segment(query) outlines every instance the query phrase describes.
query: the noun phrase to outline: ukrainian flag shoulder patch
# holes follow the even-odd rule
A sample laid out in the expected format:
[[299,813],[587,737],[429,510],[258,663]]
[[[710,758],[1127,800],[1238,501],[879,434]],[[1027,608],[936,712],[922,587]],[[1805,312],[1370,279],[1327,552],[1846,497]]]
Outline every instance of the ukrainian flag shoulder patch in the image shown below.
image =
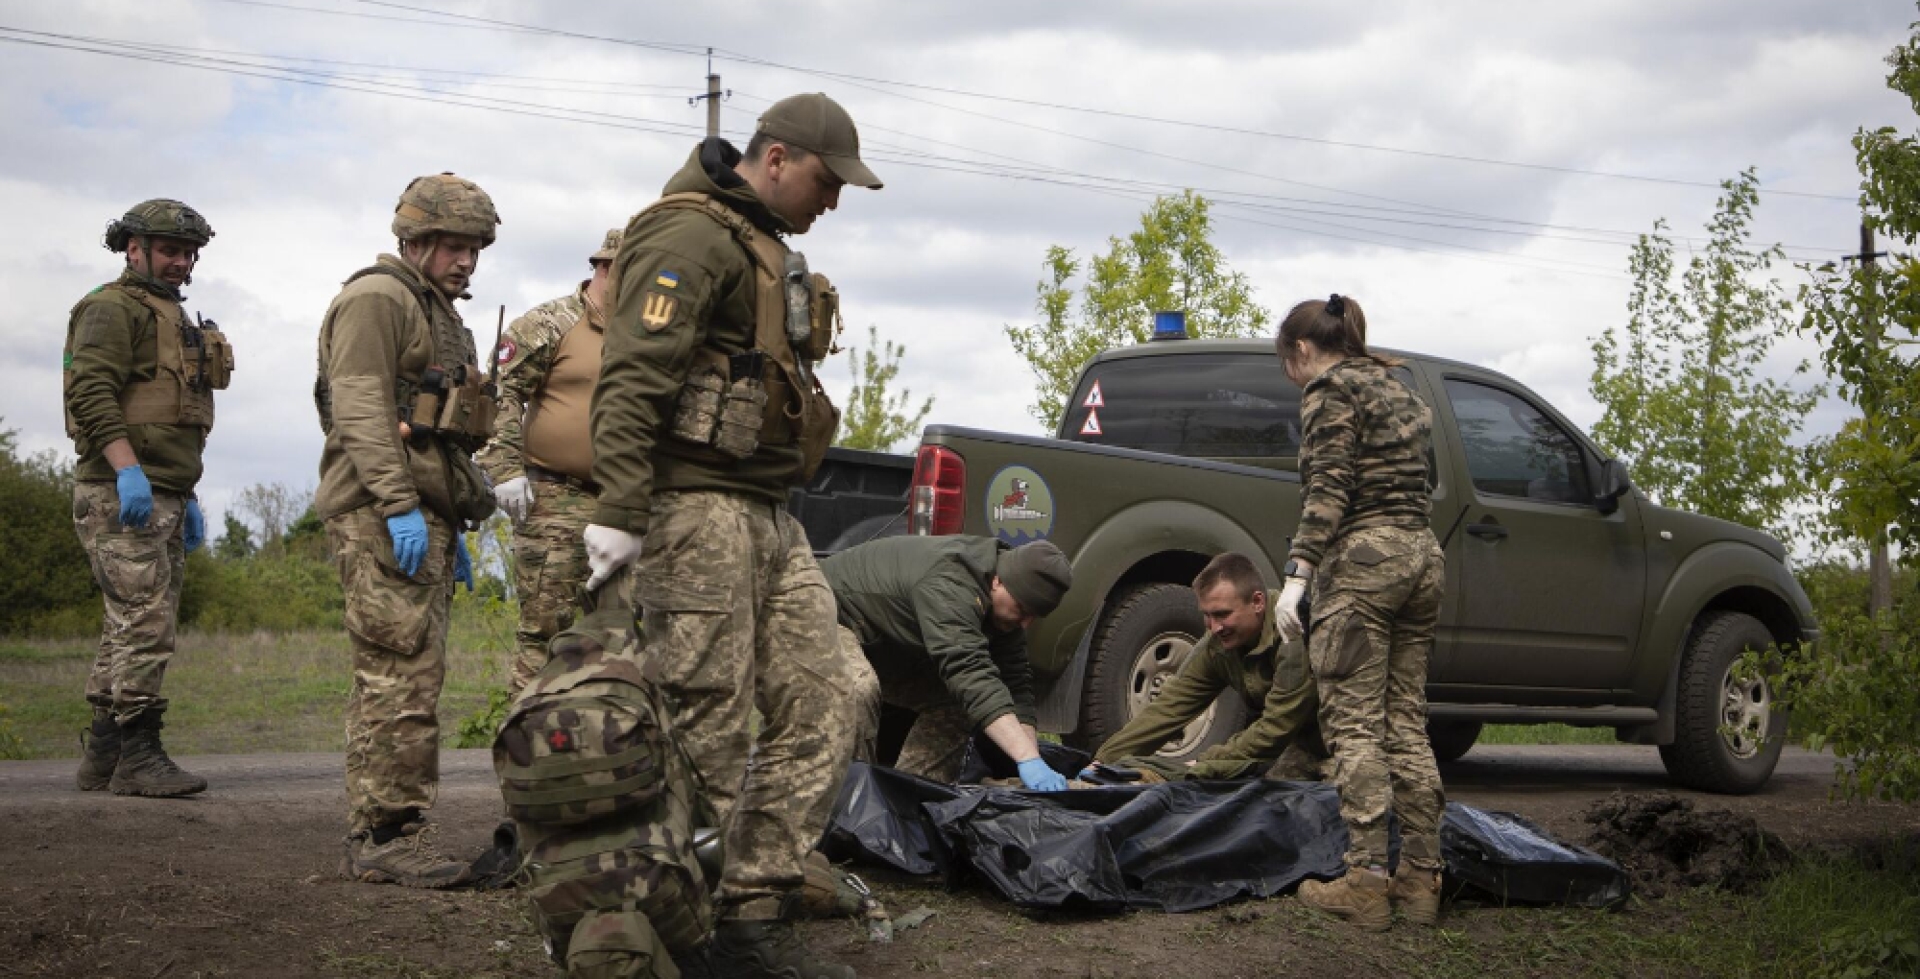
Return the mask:
[[680,281],[678,274],[671,271],[660,271],[653,282],[658,287],[671,290],[677,288]]

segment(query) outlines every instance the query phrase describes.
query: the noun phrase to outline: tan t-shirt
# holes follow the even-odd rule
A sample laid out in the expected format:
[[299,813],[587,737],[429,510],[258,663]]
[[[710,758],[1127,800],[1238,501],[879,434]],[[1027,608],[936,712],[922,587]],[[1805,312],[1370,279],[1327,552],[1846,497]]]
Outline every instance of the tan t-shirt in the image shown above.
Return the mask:
[[592,478],[593,454],[591,427],[591,403],[601,364],[605,329],[600,315],[590,304],[581,322],[569,329],[559,342],[553,364],[536,400],[530,405],[524,440],[525,457],[534,465],[583,480]]

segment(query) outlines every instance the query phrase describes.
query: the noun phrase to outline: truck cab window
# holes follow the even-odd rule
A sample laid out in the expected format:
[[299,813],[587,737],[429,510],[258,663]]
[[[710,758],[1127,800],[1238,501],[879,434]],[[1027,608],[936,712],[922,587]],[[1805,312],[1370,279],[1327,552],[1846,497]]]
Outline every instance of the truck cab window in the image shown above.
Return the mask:
[[1081,383],[1065,413],[1060,434],[1063,439],[1194,457],[1267,465],[1297,458],[1300,444],[1299,393],[1272,356],[1253,357],[1229,354],[1197,354],[1120,360],[1099,364]]
[[1593,501],[1588,472],[1579,444],[1553,420],[1518,396],[1495,387],[1450,378],[1445,383],[1472,482],[1477,493],[1546,502],[1588,505]]

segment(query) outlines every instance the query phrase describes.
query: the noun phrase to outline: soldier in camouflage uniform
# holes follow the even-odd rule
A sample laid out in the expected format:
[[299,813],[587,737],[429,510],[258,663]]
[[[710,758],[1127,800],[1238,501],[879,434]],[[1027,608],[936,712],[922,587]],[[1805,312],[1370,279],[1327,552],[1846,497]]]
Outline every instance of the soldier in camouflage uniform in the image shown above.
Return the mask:
[[599,375],[612,261],[619,248],[621,229],[612,229],[589,260],[592,275],[571,294],[537,306],[511,323],[495,354],[500,371],[495,432],[477,458],[493,483],[496,503],[513,520],[516,591],[519,600],[518,649],[511,667],[508,691],[516,694],[547,661],[549,640],[569,624],[587,569],[582,535],[600,488],[592,482],[591,397]]
[[[1256,565],[1244,554],[1228,552],[1216,556],[1196,578],[1192,585],[1209,633],[1195,646],[1172,681],[1164,686],[1152,703],[1100,746],[1095,760],[1141,771],[1149,781],[1245,778],[1264,770],[1267,778],[1287,780],[1320,780],[1327,757],[1317,724],[1318,699],[1302,642],[1282,640],[1277,614],[1279,592],[1266,590]],[[1251,725],[1182,764],[1153,754],[1201,715],[1228,689],[1260,713]]]
[[168,702],[161,694],[163,676],[173,653],[186,556],[203,542],[206,523],[194,494],[213,417],[213,391],[225,388],[232,368],[231,348],[211,322],[187,321],[180,292],[214,232],[200,213],[174,200],[152,200],[137,205],[107,227],[105,246],[126,256],[120,278],[93,290],[72,309],[65,343],[63,389],[67,429],[79,457],[75,472],[73,520],[105,602],[102,637],[84,693],[93,714],[77,779],[78,788],[142,796],[182,796],[205,790],[206,780],[181,770],[166,754],[159,736]]
[[[1334,776],[1350,838],[1347,874],[1336,882],[1304,882],[1298,892],[1303,901],[1374,931],[1390,927],[1390,905],[1400,905],[1413,922],[1430,925],[1437,922],[1442,861],[1438,830],[1445,797],[1426,731],[1425,680],[1444,588],[1444,557],[1429,524],[1428,456],[1432,414],[1416,394],[1390,372],[1394,364],[1368,354],[1363,313],[1355,301],[1337,295],[1297,305],[1282,324],[1276,347],[1290,378],[1302,387],[1302,511],[1278,608],[1284,633],[1299,636],[1298,602],[1312,580],[1310,660],[1319,692],[1321,725],[1334,757]],[[1397,873],[1386,878],[1389,813],[1399,814],[1402,844]]]
[[1035,619],[1051,613],[1071,586],[1072,570],[1066,556],[1051,542],[1039,541],[1016,548],[992,538],[976,536],[902,536],[871,541],[830,555],[821,565],[837,601],[841,640],[851,655],[864,655],[878,676],[882,701],[917,713],[895,767],[943,783],[957,779],[973,731],[981,731],[1017,764],[1024,785],[1036,791],[1065,791],[1067,781],[1040,759],[1025,631]]
[[445,675],[445,642],[454,583],[472,583],[471,561],[460,532],[491,514],[494,501],[470,455],[491,431],[493,402],[484,390],[472,336],[451,303],[464,294],[482,249],[493,242],[499,220],[488,195],[468,181],[446,174],[418,178],[402,193],[392,224],[399,250],[349,278],[327,311],[320,330],[315,398],[325,438],[315,505],[326,526],[345,596],[344,621],[352,642],[354,679],[346,713],[346,783],[350,814],[341,872],[350,879],[425,887],[456,886],[468,879],[468,863],[441,855],[424,815],[437,796],[439,727],[436,706]]
[[[718,137],[701,142],[660,200],[630,220],[614,267],[618,288],[593,405],[594,477],[602,492],[584,536],[592,573],[588,588],[607,587],[602,599],[643,609],[647,655],[677,706],[675,720],[727,831],[712,958],[717,975],[803,978],[852,976],[852,970],[814,957],[781,912],[804,882],[803,858],[823,834],[851,757],[874,724],[876,686],[871,669],[837,643],[834,602],[802,526],[784,510],[788,491],[818,467],[838,420],[812,367],[829,352],[838,296],[781,238],[803,232],[836,203],[842,185],[880,186],[859,158],[857,133],[846,111],[821,94],[786,99],[767,109],[744,153]],[[756,706],[763,718],[756,734],[749,723]]]

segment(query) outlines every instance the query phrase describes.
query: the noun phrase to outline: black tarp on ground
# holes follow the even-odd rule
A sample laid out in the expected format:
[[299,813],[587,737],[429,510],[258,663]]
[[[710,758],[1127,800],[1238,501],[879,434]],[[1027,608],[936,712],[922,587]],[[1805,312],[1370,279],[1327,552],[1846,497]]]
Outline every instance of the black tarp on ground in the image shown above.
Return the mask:
[[[1049,794],[971,785],[949,786],[857,762],[850,771],[822,849],[836,860],[866,860],[916,875],[943,874],[952,882],[966,868],[978,873],[1006,899],[1024,908],[1193,911],[1238,898],[1286,894],[1305,878],[1339,877],[1347,841],[1335,790],[1326,784],[1265,781],[1194,782],[1108,787]],[[1620,867],[1586,850],[1560,843],[1520,817],[1449,804],[1441,830],[1451,888],[1467,884],[1496,900],[1606,907],[1623,902],[1631,888]]]

